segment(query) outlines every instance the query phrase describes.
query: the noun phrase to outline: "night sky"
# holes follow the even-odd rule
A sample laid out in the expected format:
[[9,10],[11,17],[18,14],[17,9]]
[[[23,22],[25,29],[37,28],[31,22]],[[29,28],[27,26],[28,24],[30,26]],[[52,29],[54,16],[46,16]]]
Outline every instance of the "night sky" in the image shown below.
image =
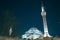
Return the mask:
[[[12,35],[16,36],[20,36],[26,32],[26,31],[32,27],[36,27],[37,28],[41,31],[43,32],[43,23],[41,13],[41,2],[42,0],[0,0],[0,35],[8,35],[9,26],[10,27],[14,28],[13,29],[13,31]],[[49,34],[53,36],[60,36],[60,1],[58,0],[43,0],[43,3],[47,14],[47,20],[48,26]]]

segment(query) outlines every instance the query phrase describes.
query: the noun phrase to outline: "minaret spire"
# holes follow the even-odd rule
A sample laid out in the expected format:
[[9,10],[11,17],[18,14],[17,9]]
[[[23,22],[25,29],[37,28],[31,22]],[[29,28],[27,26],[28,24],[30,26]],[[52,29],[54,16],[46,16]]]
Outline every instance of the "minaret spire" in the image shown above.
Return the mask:
[[9,32],[9,36],[13,35],[12,34],[12,27],[10,27]]
[[42,8],[41,6],[42,12],[45,11],[44,8],[43,1],[41,1]]
[[43,5],[43,2],[40,3],[42,3],[41,10],[41,15],[43,20],[44,32],[44,37],[51,37],[48,32],[47,22],[46,17],[46,12]]

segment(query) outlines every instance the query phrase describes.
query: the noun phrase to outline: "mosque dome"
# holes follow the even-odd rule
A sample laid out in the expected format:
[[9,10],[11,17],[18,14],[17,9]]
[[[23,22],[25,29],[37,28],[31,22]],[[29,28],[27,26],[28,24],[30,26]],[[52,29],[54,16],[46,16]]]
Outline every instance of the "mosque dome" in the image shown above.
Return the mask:
[[43,36],[43,33],[36,28],[34,26],[32,29],[31,27],[28,31],[27,30],[23,36],[22,34],[22,38],[27,38],[31,39],[33,36],[33,39],[35,39]]

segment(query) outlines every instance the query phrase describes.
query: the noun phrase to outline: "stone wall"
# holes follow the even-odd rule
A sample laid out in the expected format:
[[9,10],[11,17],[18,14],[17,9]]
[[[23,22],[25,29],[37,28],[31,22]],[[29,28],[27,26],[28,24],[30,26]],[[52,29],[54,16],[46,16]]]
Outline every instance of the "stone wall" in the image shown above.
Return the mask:
[[[27,40],[25,39],[24,39],[17,37],[0,37],[0,40]],[[60,38],[56,37],[53,38],[52,36],[52,38],[48,37],[40,37],[42,38],[38,38],[34,40],[60,40]],[[27,39],[29,40],[30,40],[32,39]]]
[[55,38],[57,37],[53,38],[53,40],[60,40],[60,38]]
[[10,37],[0,37],[0,40],[23,40],[21,38],[15,37],[14,38]]
[[60,40],[60,38],[56,38],[50,37],[44,37],[41,39],[42,38],[35,39],[38,40]]

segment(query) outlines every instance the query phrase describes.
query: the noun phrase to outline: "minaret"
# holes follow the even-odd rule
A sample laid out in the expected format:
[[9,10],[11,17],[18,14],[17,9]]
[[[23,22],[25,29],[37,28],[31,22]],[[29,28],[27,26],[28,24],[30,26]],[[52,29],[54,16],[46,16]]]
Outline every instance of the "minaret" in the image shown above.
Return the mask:
[[13,35],[12,34],[12,27],[10,27],[9,32],[9,36]]
[[44,8],[43,3],[42,4],[41,11],[42,9],[41,14],[43,20],[44,32],[44,37],[51,37],[48,32],[47,22],[46,17],[46,12]]

